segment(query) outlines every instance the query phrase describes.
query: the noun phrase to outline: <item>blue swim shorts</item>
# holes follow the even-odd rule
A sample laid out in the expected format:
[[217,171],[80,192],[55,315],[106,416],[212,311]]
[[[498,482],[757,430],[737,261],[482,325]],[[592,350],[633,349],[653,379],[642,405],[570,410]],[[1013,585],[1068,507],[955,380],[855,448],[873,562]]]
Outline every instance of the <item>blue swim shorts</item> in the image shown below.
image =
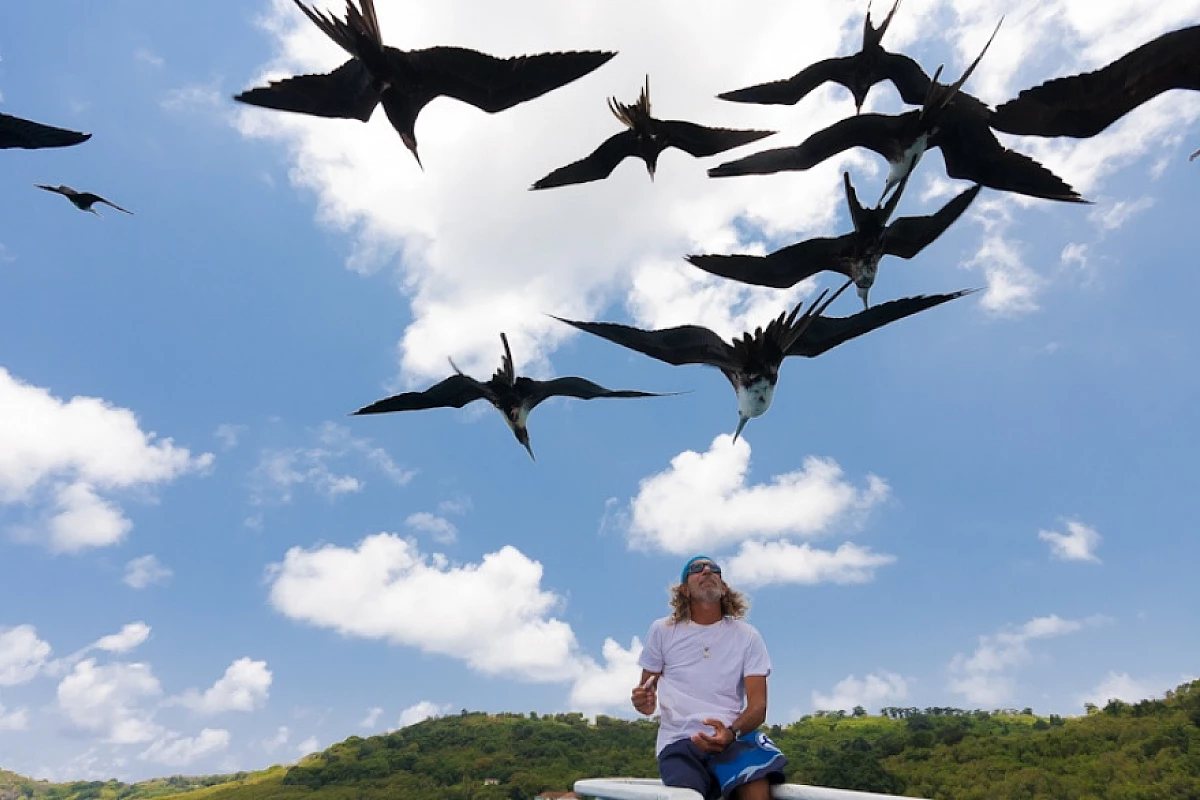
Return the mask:
[[788,761],[776,745],[762,731],[753,731],[743,735],[722,752],[714,755],[707,754],[687,738],[672,742],[658,754],[659,774],[666,786],[691,788],[703,795],[707,800],[730,797],[734,789],[744,784],[766,777],[772,785],[785,782],[783,769]]

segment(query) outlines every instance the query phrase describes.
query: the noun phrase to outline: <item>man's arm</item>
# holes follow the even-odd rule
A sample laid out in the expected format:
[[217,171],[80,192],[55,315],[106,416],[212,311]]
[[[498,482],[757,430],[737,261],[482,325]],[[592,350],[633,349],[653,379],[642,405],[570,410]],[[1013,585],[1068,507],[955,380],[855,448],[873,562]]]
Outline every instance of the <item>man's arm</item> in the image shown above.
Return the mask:
[[741,734],[751,731],[762,725],[766,718],[767,696],[766,675],[744,676],[744,685],[746,696],[746,705],[742,713],[736,717],[731,725],[727,726],[719,719],[712,718],[703,720],[704,724],[715,729],[712,735],[699,731],[691,737],[692,741],[704,751],[710,753],[719,753],[732,744],[737,737],[732,729],[736,727]]

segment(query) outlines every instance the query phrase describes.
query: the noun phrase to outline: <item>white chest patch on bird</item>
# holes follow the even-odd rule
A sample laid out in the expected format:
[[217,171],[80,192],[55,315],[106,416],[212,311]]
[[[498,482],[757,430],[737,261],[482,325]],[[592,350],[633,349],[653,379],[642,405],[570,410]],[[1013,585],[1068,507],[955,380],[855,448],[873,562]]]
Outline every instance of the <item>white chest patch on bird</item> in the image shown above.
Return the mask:
[[763,378],[746,387],[740,387],[736,390],[740,415],[747,418],[755,418],[765,413],[770,408],[776,386]]

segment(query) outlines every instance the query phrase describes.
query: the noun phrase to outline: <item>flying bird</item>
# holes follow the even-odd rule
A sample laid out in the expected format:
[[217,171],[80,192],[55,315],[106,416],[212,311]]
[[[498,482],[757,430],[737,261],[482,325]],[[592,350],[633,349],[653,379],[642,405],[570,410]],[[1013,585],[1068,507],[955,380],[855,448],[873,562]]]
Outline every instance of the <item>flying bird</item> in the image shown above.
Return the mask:
[[1200,157],[1200,150],[1197,150],[1189,156],[1189,160],[1195,160],[1199,155]]
[[969,206],[982,188],[978,184],[961,193],[932,215],[900,218],[888,224],[903,189],[903,183],[882,208],[868,208],[860,204],[847,171],[842,175],[854,231],[835,238],[822,237],[805,240],[764,256],[743,254],[725,255],[689,255],[686,260],[704,271],[753,285],[787,288],[822,271],[837,272],[851,279],[865,308],[869,307],[869,292],[874,283],[880,261],[886,254],[911,259],[941,235]]
[[708,170],[709,176],[720,177],[808,169],[852,147],[866,147],[887,158],[890,167],[881,200],[910,173],[928,149],[940,148],[948,176],[969,180],[994,189],[1065,202],[1087,202],[1062,179],[1033,159],[1002,146],[989,127],[989,109],[973,97],[955,103],[961,85],[971,74],[987,49],[987,45],[958,81],[948,86],[937,82],[941,69],[935,75],[922,108],[897,115],[867,113],[844,119],[816,133],[797,146],[762,151]]
[[931,79],[912,58],[883,49],[881,41],[900,3],[896,1],[878,28],[872,26],[869,3],[864,23],[862,49],[852,55],[823,59],[805,68],[790,78],[756,85],[719,94],[719,99],[747,103],[793,105],[826,82],[835,82],[850,90],[858,114],[871,88],[877,83],[890,79],[906,103],[921,105],[928,92]]
[[594,152],[582,159],[555,170],[533,184],[531,189],[543,189],[572,184],[584,183],[607,178],[620,162],[629,157],[642,158],[653,181],[660,154],[669,147],[675,147],[695,157],[709,156],[771,135],[775,131],[741,130],[708,127],[685,121],[656,119],[651,116],[648,75],[637,102],[629,106],[609,97],[609,109],[627,128],[604,141]]
[[532,99],[585,75],[611,59],[616,52],[586,51],[560,52],[502,58],[459,47],[438,47],[407,51],[384,45],[372,0],[361,0],[361,9],[348,0],[345,20],[311,9],[299,0],[293,0],[305,15],[352,58],[330,73],[294,76],[240,93],[234,99],[251,105],[318,116],[368,121],[379,102],[403,142],[420,164],[415,133],[416,118],[425,105],[439,96],[450,96],[492,114]]
[[132,215],[132,212],[96,194],[89,192],[80,192],[66,185],[52,186],[39,184],[35,187],[63,195],[78,209],[101,216],[94,208],[94,204],[102,203],[124,213]]
[[558,318],[565,323],[651,357],[673,365],[704,364],[718,368],[733,386],[738,402],[738,423],[734,433],[735,441],[749,420],[761,416],[771,405],[784,358],[791,355],[814,357],[856,337],[894,321],[963,295],[968,292],[906,298],[882,304],[848,317],[822,317],[823,311],[850,285],[849,280],[826,300],[827,289],[801,314],[802,302],[769,323],[765,330],[761,327],[728,343],[710,329],[695,324],[655,330],[646,330],[616,323],[576,321]]
[[1200,24],[1166,33],[1140,46],[1108,65],[1094,71],[1051,80],[1035,87],[1021,91],[1017,97],[997,107],[991,118],[991,127],[1008,133],[1051,137],[1063,136],[1081,138],[1094,136],[1140,105],[1162,93],[1174,89],[1200,90]]
[[501,365],[489,380],[481,382],[465,374],[451,361],[455,374],[421,392],[406,392],[389,397],[354,411],[352,416],[443,407],[461,408],[476,400],[485,399],[500,412],[518,441],[535,461],[526,422],[530,413],[538,404],[552,396],[566,396],[587,400],[597,398],[631,398],[661,396],[666,394],[626,390],[610,390],[581,377],[559,377],[545,382],[516,375],[507,336],[501,333],[504,352]]
[[6,114],[0,113],[0,149],[18,148],[31,149],[62,147],[76,145],[88,140],[91,134],[56,127]]

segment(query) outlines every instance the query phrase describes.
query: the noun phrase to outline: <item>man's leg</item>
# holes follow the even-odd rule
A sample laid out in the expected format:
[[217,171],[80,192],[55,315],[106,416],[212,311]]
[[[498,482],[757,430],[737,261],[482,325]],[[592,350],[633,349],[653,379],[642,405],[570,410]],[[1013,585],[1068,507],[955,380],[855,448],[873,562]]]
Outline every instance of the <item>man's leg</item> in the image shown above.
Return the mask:
[[687,738],[669,744],[658,754],[658,765],[661,779],[666,786],[693,789],[706,798],[718,797],[720,793],[717,783],[706,767],[704,754]]
[[766,778],[762,778],[742,785],[736,788],[733,795],[736,800],[770,800],[770,781]]

